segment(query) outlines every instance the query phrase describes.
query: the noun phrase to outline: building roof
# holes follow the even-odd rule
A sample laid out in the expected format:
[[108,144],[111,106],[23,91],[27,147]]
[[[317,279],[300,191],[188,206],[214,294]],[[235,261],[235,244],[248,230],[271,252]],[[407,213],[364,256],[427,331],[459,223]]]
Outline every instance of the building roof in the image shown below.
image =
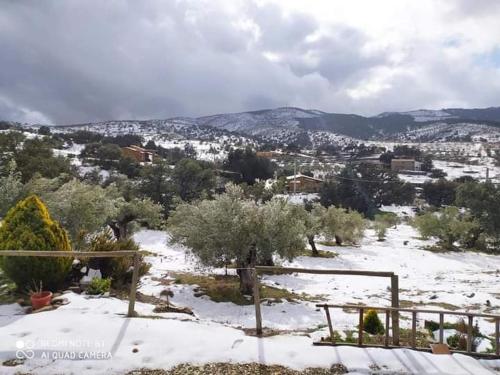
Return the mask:
[[417,160],[413,159],[400,159],[394,158],[390,161],[392,162],[396,161],[407,162],[414,162]]
[[147,153],[152,153],[155,151],[145,149],[139,146],[135,145],[129,145],[131,146],[123,147],[125,149],[129,149],[135,151]]
[[298,175],[287,176],[286,179],[290,181],[295,179],[302,178],[310,180],[319,182],[323,182],[323,180],[309,176],[301,174],[296,174]]

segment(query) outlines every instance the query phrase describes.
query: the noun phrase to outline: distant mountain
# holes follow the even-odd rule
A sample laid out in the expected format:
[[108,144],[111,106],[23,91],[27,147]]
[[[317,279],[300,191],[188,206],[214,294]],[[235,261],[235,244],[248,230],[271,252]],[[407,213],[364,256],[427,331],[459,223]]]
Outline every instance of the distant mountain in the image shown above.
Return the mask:
[[[353,114],[329,113],[317,110],[308,110],[292,107],[279,108],[237,113],[220,114],[195,118],[176,118],[161,120],[127,121],[111,121],[96,123],[56,126],[62,130],[86,129],[107,133],[128,133],[157,134],[172,133],[187,137],[201,134],[217,136],[223,133],[239,134],[264,140],[289,143],[294,142],[305,144],[317,142],[318,139],[328,140],[343,138],[354,138],[364,140],[374,139],[399,141],[403,140],[414,141],[451,141],[477,139],[500,140],[500,107],[477,109],[467,109],[453,108],[437,110],[428,110],[424,109],[402,112],[386,112],[370,117]],[[330,138],[324,134],[333,134]]]
[[[408,133],[415,137],[415,130],[423,128],[428,129],[425,133],[428,140],[433,141],[431,129],[435,129],[437,134],[446,139],[457,140],[471,136],[479,137],[483,135],[487,138],[500,132],[500,108],[470,109],[419,110],[404,112],[386,112],[375,116],[369,117],[353,114],[346,114],[328,113],[316,110],[305,110],[298,108],[289,107],[249,112],[224,114],[198,118],[197,123],[213,127],[265,138],[310,132],[329,132],[359,139],[404,139]],[[453,131],[455,124],[457,128],[457,134]]]

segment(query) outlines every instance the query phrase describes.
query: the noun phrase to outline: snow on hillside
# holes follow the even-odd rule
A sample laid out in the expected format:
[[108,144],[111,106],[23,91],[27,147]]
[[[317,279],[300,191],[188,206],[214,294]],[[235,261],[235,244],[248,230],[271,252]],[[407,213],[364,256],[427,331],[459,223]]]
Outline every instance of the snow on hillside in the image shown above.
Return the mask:
[[[130,133],[146,135],[165,134],[175,134],[192,139],[220,134],[220,132],[231,132],[248,137],[256,137],[270,141],[289,143],[306,136],[312,138],[314,134],[320,132],[343,136],[354,135],[366,139],[374,138],[387,140],[396,139],[403,140],[438,141],[446,139],[456,141],[464,137],[474,137],[494,141],[500,139],[500,128],[491,125],[500,125],[500,120],[488,111],[488,115],[481,116],[482,110],[474,110],[478,112],[470,119],[459,114],[447,110],[419,110],[403,112],[385,112],[373,117],[366,117],[354,115],[347,116],[342,114],[303,109],[294,107],[282,107],[280,108],[234,113],[225,113],[195,118],[183,117],[152,120],[122,120],[70,125],[61,125],[54,127],[59,131],[89,130],[111,135]],[[367,133],[356,131],[355,126],[360,126]],[[459,123],[448,124],[446,120],[463,121]],[[408,129],[409,133],[395,129]],[[42,125],[37,124],[29,127],[36,128]],[[303,127],[307,118],[307,130]],[[377,124],[372,126],[372,120]]]
[[409,115],[413,117],[416,122],[423,122],[443,120],[445,119],[456,118],[457,116],[451,114],[443,110],[431,110],[422,109],[418,110],[403,112],[400,113],[404,115]]
[[495,142],[500,140],[500,128],[483,124],[471,123],[466,122],[450,124],[441,122],[437,122],[432,124],[414,129],[394,135],[394,138],[409,141],[431,141],[435,142],[440,141],[454,141],[468,139],[475,141],[484,140],[490,142]]
[[274,132],[278,130],[296,130],[299,123],[297,118],[310,118],[317,117],[323,112],[317,111],[310,111],[289,107],[284,107],[271,110],[225,114],[204,117],[198,118],[199,123],[231,131],[235,131],[255,135],[265,135],[270,132]]
[[[439,308],[452,306],[477,312],[485,311],[487,299],[491,301],[492,307],[489,311],[500,312],[500,298],[497,285],[500,274],[500,256],[471,253],[434,253],[421,248],[434,242],[420,240],[417,233],[409,225],[403,224],[396,229],[389,229],[386,242],[378,242],[370,229],[359,247],[331,247],[319,245],[320,249],[337,252],[338,256],[334,258],[322,258],[300,257],[291,262],[283,262],[284,266],[326,269],[352,269],[392,271],[400,276],[400,299],[424,306]],[[390,304],[389,280],[376,278],[293,274],[295,275],[263,276],[263,282],[269,285],[315,296],[319,299],[337,303],[360,303],[384,306]],[[167,235],[161,232],[144,231],[137,234],[135,238],[145,250],[154,252],[158,256],[148,257],[147,261],[153,264],[151,275],[144,277],[140,291],[158,297],[165,288],[159,280],[175,272],[191,272],[203,274],[210,271],[197,266],[193,258],[187,257],[184,248],[169,244]],[[192,307],[196,315],[202,319],[228,324],[235,327],[254,327],[255,321],[253,305],[239,306],[228,303],[216,303],[205,297],[194,297],[193,286],[173,284],[170,288],[174,293],[173,302],[179,305]],[[326,321],[323,313],[316,310],[314,302],[286,302],[277,304],[263,304],[262,309],[266,326],[278,329],[313,329]],[[335,311],[336,323],[342,328],[347,328],[355,322],[357,316]],[[492,324],[480,320],[479,325],[487,332],[492,333],[494,328]],[[411,207],[399,210],[402,216],[411,215]],[[209,272],[224,273],[224,269],[216,269]]]

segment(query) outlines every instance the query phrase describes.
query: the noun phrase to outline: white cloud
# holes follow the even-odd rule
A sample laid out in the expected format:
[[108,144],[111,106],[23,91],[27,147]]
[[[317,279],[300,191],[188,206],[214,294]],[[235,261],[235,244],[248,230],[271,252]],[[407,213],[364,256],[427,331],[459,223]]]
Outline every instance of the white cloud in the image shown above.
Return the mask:
[[0,9],[0,115],[0,119],[62,123],[122,118],[158,118],[182,115],[191,116],[291,105],[331,111],[373,114],[384,111],[447,106],[499,106],[497,95],[500,85],[500,55],[494,54],[500,46],[500,3],[496,1],[442,0],[385,0],[375,1],[353,0],[245,0],[122,1],[78,0],[67,2],[48,1],[42,2],[5,2]]

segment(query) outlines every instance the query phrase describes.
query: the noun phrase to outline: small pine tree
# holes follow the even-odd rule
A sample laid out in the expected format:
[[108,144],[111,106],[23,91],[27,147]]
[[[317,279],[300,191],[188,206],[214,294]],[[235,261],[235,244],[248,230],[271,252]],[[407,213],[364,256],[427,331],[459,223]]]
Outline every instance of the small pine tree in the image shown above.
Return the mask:
[[[131,267],[133,267],[133,259],[130,257],[121,257],[117,258],[94,258],[89,260],[89,267],[100,270],[103,277],[112,279],[113,283],[113,287],[121,287],[131,282],[132,276]],[[91,240],[88,251],[96,251],[103,252],[110,251],[139,250],[139,246],[130,238],[120,240],[116,240],[111,232],[108,230],[94,236]],[[149,272],[150,264],[141,261],[141,265],[139,271],[139,277]]]
[[365,331],[371,334],[384,334],[385,330],[384,327],[375,310],[368,310],[364,317],[363,321],[364,331]]
[[[44,203],[37,197],[33,195],[21,201],[8,212],[0,228],[0,251],[7,250],[71,251],[71,246],[66,231],[56,222],[52,220]],[[34,282],[42,282],[47,289],[54,290],[60,286],[69,272],[72,264],[72,259],[67,257],[62,258],[30,257],[5,257],[0,259],[0,267],[9,278],[14,281],[20,290],[29,287]]]

